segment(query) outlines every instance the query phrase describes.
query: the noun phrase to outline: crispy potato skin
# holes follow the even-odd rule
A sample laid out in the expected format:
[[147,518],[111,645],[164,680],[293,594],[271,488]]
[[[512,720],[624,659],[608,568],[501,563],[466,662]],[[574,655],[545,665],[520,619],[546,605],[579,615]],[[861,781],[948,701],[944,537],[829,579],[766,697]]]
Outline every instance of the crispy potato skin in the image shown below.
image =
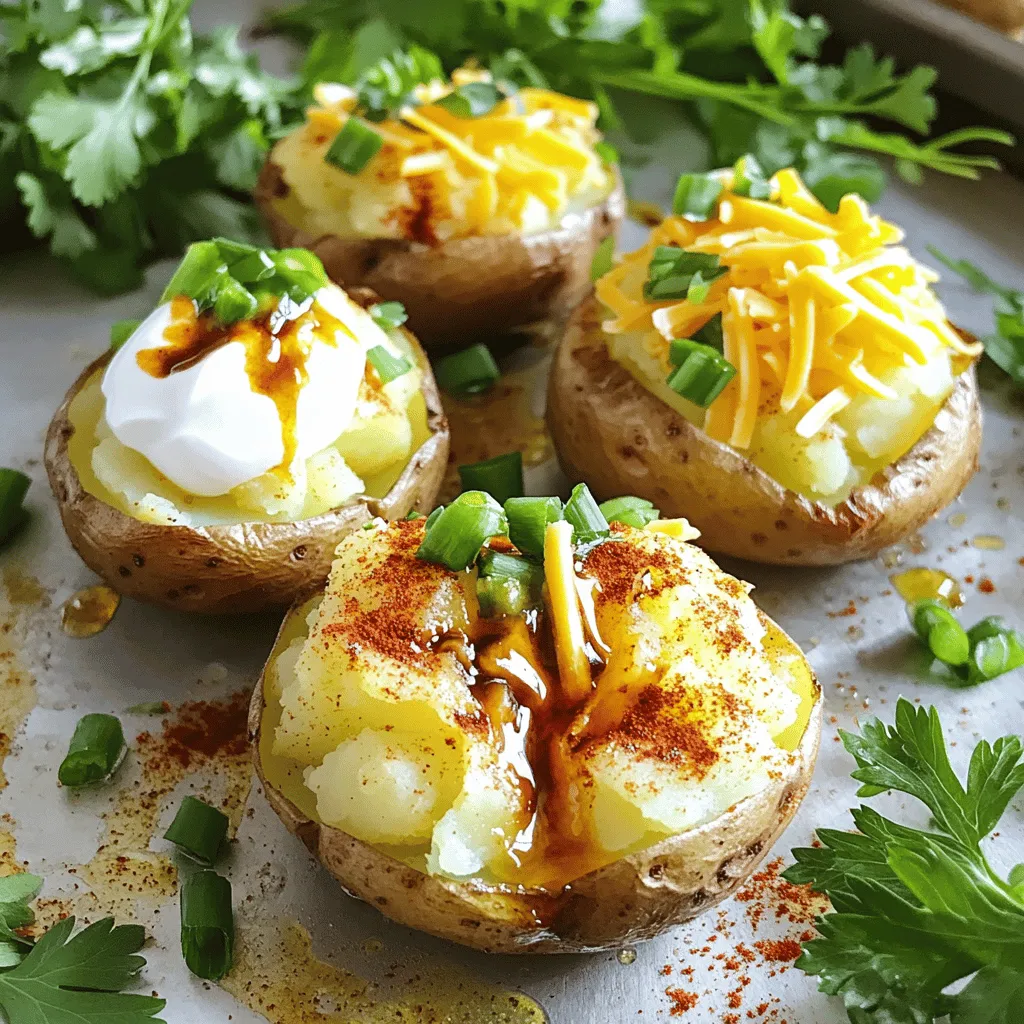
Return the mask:
[[603,239],[616,231],[624,213],[624,193],[620,177],[605,202],[565,221],[559,229],[532,235],[477,236],[450,240],[434,246],[408,240],[377,238],[313,237],[288,222],[277,210],[273,200],[289,192],[279,167],[268,160],[264,167],[253,195],[277,247],[305,247],[319,256],[332,279],[341,285],[367,285],[385,299],[403,301],[409,315],[409,326],[429,350],[457,347],[548,318],[567,316],[590,289],[590,269],[594,252]]
[[[598,951],[648,939],[707,910],[740,887],[788,826],[809,786],[819,744],[822,712],[820,689],[803,738],[784,775],[759,794],[742,800],[718,819],[620,859],[573,882],[564,893],[514,892],[427,875],[338,829],[313,821],[273,786],[265,774],[260,755],[260,737],[263,721],[265,668],[252,695],[247,726],[255,769],[270,803],[285,824],[325,866],[348,894],[364,900],[401,924],[489,953],[564,953]],[[288,611],[281,633],[304,605],[300,600]]]
[[[109,351],[91,364],[73,384],[51,422],[45,442],[45,464],[65,530],[83,561],[119,593],[179,611],[220,614],[250,612],[271,606],[288,606],[297,595],[325,583],[338,541],[373,518],[399,519],[413,509],[428,512],[433,506],[447,463],[449,443],[448,426],[427,357],[414,338],[408,335],[422,370],[430,436],[413,455],[392,490],[381,499],[357,498],[323,515],[293,523],[253,522],[197,528],[143,523],[86,492],[68,455],[68,442],[74,431],[67,414],[70,402],[95,372],[109,362]],[[371,304],[377,297],[350,293],[355,300]]]
[[1024,2],[1020,0],[940,0],[945,6],[953,8],[1006,34],[1015,35],[1024,30]]
[[621,494],[632,494],[652,500],[665,517],[684,516],[703,533],[699,543],[708,550],[763,563],[828,566],[870,557],[909,534],[954,499],[977,469],[981,437],[981,409],[973,367],[961,375],[929,431],[900,460],[832,509],[785,488],[737,451],[712,439],[653,395],[608,355],[598,302],[592,295],[576,310],[556,351],[548,389],[547,419],[561,465],[570,480],[585,480],[599,501]]

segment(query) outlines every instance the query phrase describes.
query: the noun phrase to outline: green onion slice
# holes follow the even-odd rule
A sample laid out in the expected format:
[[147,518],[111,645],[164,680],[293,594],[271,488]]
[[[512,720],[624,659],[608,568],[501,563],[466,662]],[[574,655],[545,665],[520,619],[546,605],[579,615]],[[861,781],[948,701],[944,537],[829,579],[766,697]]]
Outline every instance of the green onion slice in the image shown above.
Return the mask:
[[590,271],[590,281],[597,281],[612,269],[614,259],[615,237],[609,234],[599,245],[595,251],[592,260]]
[[718,200],[723,191],[723,184],[717,176],[709,173],[701,174],[690,174],[684,173],[679,178],[674,195],[673,204],[673,212],[687,220],[694,222],[706,221],[712,218],[716,210]]
[[110,347],[112,351],[116,351],[121,348],[138,328],[143,321],[137,318],[116,321],[111,327],[110,332]]
[[440,388],[455,396],[474,395],[489,389],[500,378],[500,371],[490,352],[484,344],[478,343],[466,349],[440,359],[435,366],[435,375]]
[[573,542],[577,544],[586,543],[595,539],[608,536],[609,532],[608,522],[586,484],[580,483],[574,487],[564,509],[564,519],[573,526]]
[[180,894],[181,936],[182,953],[187,966],[194,975],[207,980],[218,980],[229,972],[232,961],[234,930],[230,881],[211,870],[202,870],[189,875],[182,884]]
[[724,344],[721,313],[716,313],[709,321],[691,335],[691,341],[710,346],[720,352],[723,350]]
[[428,530],[433,524],[443,511],[445,506],[441,505],[433,510],[426,518],[426,521],[424,525],[425,530]]
[[771,184],[755,157],[750,153],[738,159],[734,166],[734,182],[732,190],[734,194],[760,200],[771,199]]
[[24,523],[29,515],[22,505],[31,482],[30,478],[22,472],[8,468],[0,468],[0,548],[4,545]]
[[522,454],[518,451],[512,451],[484,461],[458,467],[462,489],[485,491],[503,505],[508,499],[522,496],[524,489]]
[[660,517],[660,510],[654,507],[653,503],[645,499],[633,496],[622,496],[607,501],[599,505],[599,509],[609,523],[618,522],[639,529],[643,528],[646,524]]
[[[707,285],[727,272],[727,268],[720,265],[719,257],[714,254],[693,252],[673,246],[657,246],[648,267],[648,277],[643,288],[644,297],[650,300],[685,298],[694,302],[703,301],[707,293]],[[692,288],[696,297],[690,295]]]
[[233,324],[251,317],[257,312],[258,302],[255,296],[244,285],[225,273],[218,281],[213,305],[214,313],[218,321],[223,324]]
[[175,844],[184,853],[207,868],[214,863],[227,833],[228,819],[222,812],[203,801],[188,794],[182,801],[173,821],[165,833],[164,838]]
[[482,614],[487,617],[521,614],[526,609],[540,605],[543,580],[543,571],[540,566],[521,557],[487,550],[480,559],[477,592]]
[[970,656],[970,641],[966,632],[951,611],[936,600],[929,599],[917,603],[909,608],[908,612],[915,630],[926,643],[934,656],[944,663],[955,667],[966,664]]
[[437,105],[443,108],[453,115],[460,118],[476,118],[488,114],[503,97],[495,85],[487,82],[472,82],[457,87],[450,93],[437,101]]
[[699,270],[693,274],[687,287],[686,296],[687,301],[696,304],[704,302],[710,289],[710,281],[706,281]]
[[544,540],[547,524],[563,519],[562,502],[556,497],[512,497],[505,502],[505,511],[508,523],[510,539],[519,551],[531,558],[539,559],[543,557]]
[[225,269],[225,262],[216,241],[203,241],[190,244],[185,255],[162,293],[161,302],[166,302],[179,296],[187,296],[197,301],[201,306],[211,304],[210,297],[218,276]]
[[493,536],[508,535],[508,524],[503,508],[487,493],[477,490],[462,493],[450,504],[428,518],[424,539],[416,553],[417,558],[443,565],[454,571],[464,570],[472,565],[484,543]]
[[385,346],[373,346],[367,353],[367,358],[378,374],[382,384],[386,384],[408,373],[412,368],[411,363],[402,356],[393,354]]
[[677,368],[668,375],[666,382],[676,393],[702,407],[707,408],[718,398],[736,372],[736,368],[714,349],[688,339],[673,339],[670,348],[670,360]]
[[85,715],[77,724],[69,746],[69,750],[58,769],[58,779],[62,785],[72,788],[81,787],[107,779],[115,772],[123,759],[127,749],[120,720],[111,715],[94,713]]
[[396,301],[389,301],[372,305],[368,311],[375,323],[385,331],[396,329],[407,321],[408,315],[402,302]]
[[600,140],[593,145],[594,151],[606,166],[614,165],[619,162],[619,154],[616,148],[610,143],[604,140]]
[[266,253],[274,264],[276,274],[269,279],[261,279],[261,283],[269,287],[278,295],[286,294],[296,302],[300,303],[328,284],[329,279],[321,261],[314,253],[302,248],[290,248],[276,251],[267,249]]
[[326,162],[348,174],[353,175],[360,173],[383,146],[383,139],[380,134],[354,117],[349,117],[329,147],[325,155]]

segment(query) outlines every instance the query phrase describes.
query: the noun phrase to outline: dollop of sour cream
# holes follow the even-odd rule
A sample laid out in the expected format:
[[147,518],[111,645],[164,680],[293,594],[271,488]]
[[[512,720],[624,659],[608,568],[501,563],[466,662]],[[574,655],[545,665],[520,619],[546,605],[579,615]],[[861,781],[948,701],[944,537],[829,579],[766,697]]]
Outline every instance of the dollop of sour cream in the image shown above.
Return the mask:
[[[116,439],[141,454],[183,491],[199,496],[218,496],[281,465],[286,453],[285,426],[273,398],[253,390],[247,370],[245,344],[232,340],[202,354],[198,359],[159,378],[140,366],[139,352],[172,344],[164,335],[171,322],[171,302],[158,306],[113,356],[102,381],[106,419]],[[336,285],[329,285],[316,292],[315,302],[341,324],[327,334],[324,325],[316,326],[305,362],[306,380],[299,393],[295,408],[293,445],[296,459],[305,459],[333,443],[352,421],[369,348],[379,345],[395,349],[384,331]]]

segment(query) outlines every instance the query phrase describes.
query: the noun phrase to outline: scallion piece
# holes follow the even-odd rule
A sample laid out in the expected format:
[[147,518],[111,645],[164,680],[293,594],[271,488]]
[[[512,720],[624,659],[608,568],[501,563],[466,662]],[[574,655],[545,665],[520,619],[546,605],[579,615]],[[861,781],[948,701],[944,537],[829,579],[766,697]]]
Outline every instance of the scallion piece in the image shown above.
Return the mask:
[[362,171],[384,144],[381,135],[354,117],[349,117],[329,147],[325,155],[326,162],[350,175],[355,175]]
[[735,367],[724,359],[722,355],[710,347],[687,339],[674,339],[670,348],[670,359],[677,368],[667,377],[666,382],[676,393],[705,409],[715,401],[736,373]]
[[917,603],[908,610],[916,632],[924,640],[935,657],[946,664],[955,667],[967,664],[970,654],[970,641],[966,632],[949,609],[936,600],[925,600]]
[[524,489],[522,454],[518,451],[512,451],[484,461],[458,467],[462,489],[485,491],[503,505],[510,498],[522,496]]
[[403,304],[398,301],[389,301],[372,305],[368,311],[375,323],[385,331],[396,329],[407,321],[408,315]]
[[543,557],[544,539],[547,525],[562,519],[562,502],[556,497],[512,497],[505,502],[505,509],[509,530],[509,537],[518,550],[529,557],[539,559]]
[[112,325],[110,331],[110,347],[112,351],[116,351],[122,347],[143,322],[140,318],[119,320]]
[[708,173],[702,174],[684,173],[679,178],[674,195],[673,204],[673,213],[693,222],[701,222],[711,219],[716,210],[718,200],[723,191],[723,184],[717,176]]
[[410,371],[412,367],[410,362],[402,356],[393,354],[385,346],[373,346],[367,353],[367,358],[376,371],[382,384],[386,384],[402,376]]
[[487,493],[477,490],[464,492],[437,514],[436,519],[428,520],[424,538],[416,554],[417,558],[443,565],[454,571],[466,569],[475,561],[482,545],[493,536],[508,535],[508,524],[503,508]]
[[734,194],[759,200],[768,200],[771,196],[771,184],[755,157],[750,153],[738,159],[734,166],[734,182],[732,190]]
[[[703,301],[707,294],[707,285],[727,272],[727,268],[720,265],[719,257],[714,254],[693,252],[673,246],[657,246],[648,267],[648,277],[643,288],[644,297],[650,300],[685,298],[694,302]],[[692,288],[695,296],[690,295]]]
[[221,324],[232,324],[250,317],[256,312],[258,304],[256,297],[241,283],[225,273],[218,279],[213,306],[215,317]]
[[180,892],[181,942],[183,957],[190,971],[198,977],[209,980],[218,980],[229,972],[232,962],[234,928],[230,882],[210,869],[193,873],[184,879]]
[[276,274],[266,282],[277,295],[287,294],[293,301],[301,303],[329,283],[329,279],[321,261],[314,253],[302,248],[289,248],[277,251],[268,250],[267,254],[273,262]]
[[614,259],[615,237],[609,234],[600,244],[595,251],[592,260],[590,271],[590,281],[597,281],[612,269]]
[[30,478],[22,472],[8,468],[0,468],[0,547],[2,547],[27,520],[28,514],[22,505],[31,482]]
[[69,750],[58,769],[58,778],[61,784],[71,789],[106,780],[114,773],[124,758],[126,747],[121,723],[116,717],[106,714],[92,713],[82,717],[77,724],[69,745]]
[[204,241],[190,244],[184,257],[165,288],[160,301],[166,302],[180,296],[188,296],[202,305],[207,305],[219,275],[226,269],[224,258],[216,241]]
[[563,518],[573,526],[573,544],[586,543],[609,534],[608,523],[586,484],[580,483],[574,487],[563,511]]
[[183,799],[170,826],[164,834],[164,838],[175,844],[183,853],[204,866],[209,867],[215,862],[228,829],[228,819],[220,810],[188,794]]
[[606,166],[618,164],[619,160],[619,155],[617,149],[610,143],[604,140],[600,140],[593,145],[594,151]]
[[434,369],[437,382],[442,389],[455,396],[461,396],[478,394],[489,389],[500,378],[500,371],[490,352],[484,344],[478,343],[464,350],[442,358],[435,365]]
[[440,505],[431,511],[431,513],[426,517],[426,521],[424,525],[425,530],[429,529],[444,510],[444,506]]
[[690,340],[702,344],[710,346],[720,352],[723,350],[724,344],[721,313],[716,313],[709,321],[691,335]]
[[707,297],[710,287],[710,282],[703,277],[699,270],[693,274],[687,287],[686,296],[687,301],[696,304],[704,302]]
[[535,607],[540,603],[544,572],[540,566],[521,557],[488,550],[480,559],[477,592],[482,614],[486,617],[520,614],[528,608]]
[[450,93],[437,101],[437,104],[456,117],[463,118],[476,118],[486,115],[495,107],[502,97],[500,91],[490,82],[471,82],[457,87]]
[[639,529],[643,528],[646,524],[660,517],[660,511],[648,500],[633,496],[621,496],[600,504],[599,509],[609,523],[618,522]]

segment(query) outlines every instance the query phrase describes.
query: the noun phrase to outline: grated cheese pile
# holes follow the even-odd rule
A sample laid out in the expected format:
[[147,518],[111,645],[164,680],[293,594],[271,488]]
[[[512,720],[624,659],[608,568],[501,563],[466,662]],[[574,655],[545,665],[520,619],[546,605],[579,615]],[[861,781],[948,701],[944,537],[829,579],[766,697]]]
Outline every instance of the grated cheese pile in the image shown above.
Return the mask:
[[541,88],[525,88],[499,102],[489,113],[478,117],[458,117],[436,103],[458,86],[490,80],[488,72],[463,69],[454,72],[450,83],[438,81],[416,87],[417,106],[403,107],[400,118],[367,123],[385,142],[363,171],[352,176],[324,161],[326,151],[356,107],[356,93],[347,86],[325,83],[313,90],[318,104],[308,109],[306,124],[277,143],[272,155],[293,195],[279,201],[292,221],[312,231],[342,235],[407,238],[431,244],[453,237],[542,231],[558,225],[567,213],[599,203],[614,186],[614,173],[593,150],[601,135],[596,129],[597,105]]
[[[800,440],[823,435],[844,438],[837,417],[850,406],[871,399],[894,403],[905,396],[890,380],[940,366],[960,373],[981,350],[980,344],[966,342],[949,324],[942,306],[930,288],[938,275],[920,264],[900,245],[902,230],[872,214],[859,195],[844,196],[835,215],[827,210],[789,168],[772,177],[770,201],[733,194],[733,172],[721,172],[724,188],[711,219],[700,223],[672,215],[655,228],[647,245],[630,254],[596,283],[596,294],[613,315],[603,323],[606,334],[629,337],[650,369],[656,359],[663,379],[670,369],[669,348],[672,338],[686,338],[721,313],[724,355],[737,374],[705,413],[701,426],[710,437],[741,449],[757,448],[759,420],[780,415]],[[727,272],[713,281],[703,301],[645,299],[642,290],[656,246],[670,246],[717,255]],[[860,481],[848,475],[833,497]],[[901,451],[874,451],[893,462],[910,444]],[[696,420],[701,412],[694,407],[685,413]],[[613,344],[613,356],[625,349]]]

